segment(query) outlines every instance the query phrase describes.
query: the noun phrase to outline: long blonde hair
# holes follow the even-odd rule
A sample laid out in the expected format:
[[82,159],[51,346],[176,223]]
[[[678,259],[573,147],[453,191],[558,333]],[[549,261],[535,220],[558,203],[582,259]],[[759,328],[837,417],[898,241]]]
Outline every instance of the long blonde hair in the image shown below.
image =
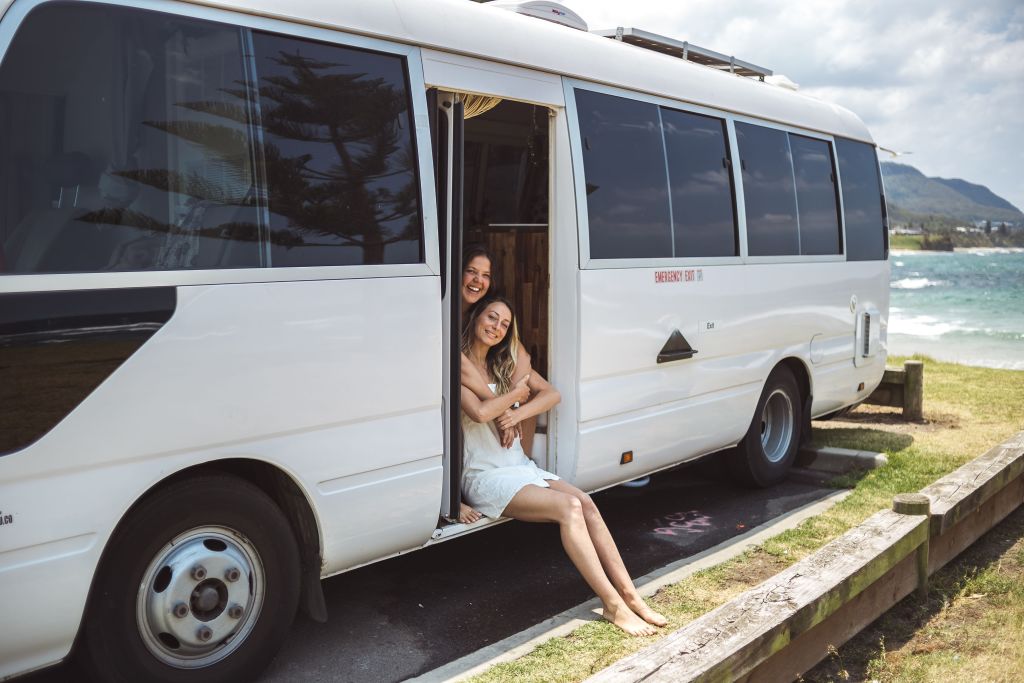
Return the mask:
[[515,313],[510,302],[503,297],[493,296],[480,300],[468,310],[462,332],[461,343],[461,351],[468,355],[473,343],[473,333],[478,319],[491,304],[500,303],[508,308],[511,320],[507,333],[499,343],[489,348],[486,357],[486,366],[489,375],[493,376],[496,386],[496,394],[505,394],[511,389],[521,343],[519,338]]

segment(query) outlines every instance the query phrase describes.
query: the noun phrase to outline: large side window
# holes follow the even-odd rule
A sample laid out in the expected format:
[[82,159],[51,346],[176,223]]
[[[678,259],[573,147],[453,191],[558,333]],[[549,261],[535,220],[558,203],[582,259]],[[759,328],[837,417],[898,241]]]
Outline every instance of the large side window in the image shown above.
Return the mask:
[[421,261],[421,229],[411,109],[403,62],[399,57],[327,44],[259,33],[254,35],[264,161],[269,192],[270,263],[275,267],[350,264],[410,263]]
[[734,192],[725,122],[721,119],[680,111],[661,108],[671,192],[675,255],[686,257],[731,256],[738,255],[734,201]]
[[672,257],[672,240],[663,145],[657,105],[578,89],[576,95],[585,172],[591,257],[598,259],[660,257]]
[[741,159],[747,224],[748,253],[752,256],[783,255],[835,255],[843,253],[835,178],[835,167],[829,142],[758,125],[736,122],[736,132]]
[[746,214],[748,253],[753,256],[776,255],[795,255],[800,253],[795,188],[792,165],[786,132],[761,126],[736,122],[737,140],[742,163],[742,174]]
[[807,255],[832,255],[842,253],[840,228],[834,166],[830,144],[826,141],[793,134],[789,134],[793,163],[797,197],[800,240],[800,253]]
[[676,110],[641,101],[579,89],[575,91],[581,137],[589,220],[590,256],[598,259],[736,256],[738,252],[733,181],[729,167],[729,151],[724,119]]
[[399,57],[256,33],[243,28],[126,7],[63,2],[43,4],[27,15],[0,64],[0,273],[95,272],[421,262],[421,224],[404,60]]
[[886,218],[884,214],[884,199],[875,148],[870,144],[837,138],[836,143],[841,182],[847,246],[847,260],[885,260],[888,252]]

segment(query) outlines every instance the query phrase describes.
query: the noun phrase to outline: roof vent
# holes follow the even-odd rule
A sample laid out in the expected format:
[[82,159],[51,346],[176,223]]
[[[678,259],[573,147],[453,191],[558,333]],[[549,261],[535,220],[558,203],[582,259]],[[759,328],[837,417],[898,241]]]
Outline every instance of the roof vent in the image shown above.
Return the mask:
[[588,27],[585,21],[573,11],[561,4],[545,0],[495,0],[486,4],[490,6],[508,10],[524,15],[545,20],[586,32]]

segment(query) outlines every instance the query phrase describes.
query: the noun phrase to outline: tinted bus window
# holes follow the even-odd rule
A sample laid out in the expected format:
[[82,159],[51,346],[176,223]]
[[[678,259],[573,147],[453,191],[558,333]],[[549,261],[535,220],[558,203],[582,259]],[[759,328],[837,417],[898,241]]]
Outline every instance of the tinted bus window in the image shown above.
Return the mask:
[[710,256],[733,256],[738,254],[732,177],[728,165],[729,153],[724,121],[716,118],[663,108],[661,112],[671,191],[673,228],[675,235],[675,256],[689,257]]
[[421,261],[421,226],[410,98],[401,57],[260,33],[254,34],[264,157],[267,175],[272,267],[353,264],[412,263]]
[[847,260],[883,260],[887,258],[888,243],[886,220],[883,214],[884,200],[875,149],[869,144],[837,138],[836,143],[841,183],[847,246]]
[[227,268],[260,265],[255,218],[251,119],[240,84],[244,82],[240,29],[132,9],[75,3],[42,5],[29,15],[14,38],[0,70],[0,270],[16,273]]
[[669,210],[666,170],[658,107],[653,104],[576,89],[576,100],[582,144],[589,222],[590,256],[598,259],[660,257],[672,257],[672,239]]
[[800,253],[794,181],[793,172],[786,132],[750,124],[736,122],[737,139],[741,158],[747,229],[748,253],[753,256],[774,255],[795,255]]
[[[397,57],[252,33],[247,29],[130,8],[87,3],[49,3],[34,9],[19,28],[0,68],[0,273],[93,272],[421,262],[422,232],[404,59]],[[258,46],[255,56],[243,47],[252,41]]]
[[800,238],[800,253],[806,255],[828,255],[841,253],[841,237],[833,162],[830,145],[827,141],[789,134],[796,185]]

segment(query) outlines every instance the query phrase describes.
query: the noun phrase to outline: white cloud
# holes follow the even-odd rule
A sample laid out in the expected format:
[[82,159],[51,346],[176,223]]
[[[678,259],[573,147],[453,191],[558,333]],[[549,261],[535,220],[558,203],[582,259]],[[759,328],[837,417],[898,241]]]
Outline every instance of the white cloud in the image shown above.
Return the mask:
[[675,2],[652,0],[567,0],[567,4],[595,28],[630,26],[685,40],[771,69],[799,83],[803,92],[840,104],[860,115],[881,146],[914,152],[912,156],[900,158],[928,175],[960,178],[985,185],[1024,210],[1024,5],[1017,0],[905,0],[897,4],[887,0],[682,0]]

